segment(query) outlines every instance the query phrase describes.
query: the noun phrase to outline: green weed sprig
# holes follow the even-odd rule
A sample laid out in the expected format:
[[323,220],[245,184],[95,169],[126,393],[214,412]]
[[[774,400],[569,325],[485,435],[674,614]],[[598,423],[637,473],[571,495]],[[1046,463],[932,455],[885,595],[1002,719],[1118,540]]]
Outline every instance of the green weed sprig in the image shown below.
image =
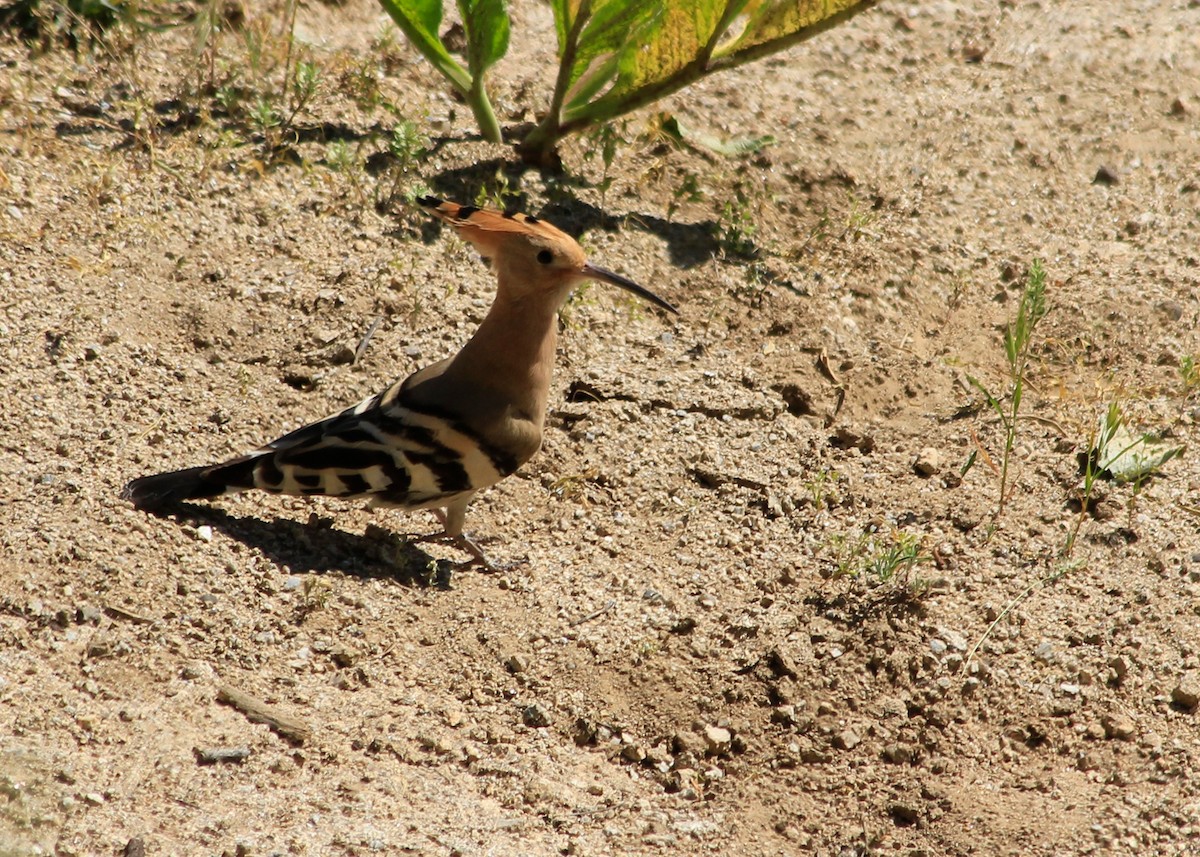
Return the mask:
[[1031,265],[1015,318],[1005,329],[1004,344],[1009,380],[1007,393],[1001,398],[993,395],[983,383],[971,375],[967,376],[968,382],[984,396],[988,405],[999,417],[1005,433],[1005,443],[1000,469],[1000,481],[997,517],[1002,514],[1009,496],[1009,471],[1017,430],[1017,424],[1025,386],[1033,333],[1038,323],[1048,311],[1045,295],[1045,271],[1040,260],[1035,259]]

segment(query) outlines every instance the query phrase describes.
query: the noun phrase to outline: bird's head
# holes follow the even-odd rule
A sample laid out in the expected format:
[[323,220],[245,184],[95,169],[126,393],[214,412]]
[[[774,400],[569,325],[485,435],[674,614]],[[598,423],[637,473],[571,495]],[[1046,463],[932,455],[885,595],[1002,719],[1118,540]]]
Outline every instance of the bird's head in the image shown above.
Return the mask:
[[454,227],[460,236],[472,244],[496,269],[503,287],[510,290],[514,297],[527,296],[562,301],[583,280],[592,280],[620,287],[672,313],[678,312],[671,304],[630,279],[588,262],[583,250],[574,239],[545,220],[519,213],[504,213],[445,201],[432,197],[422,197],[416,201],[432,215]]

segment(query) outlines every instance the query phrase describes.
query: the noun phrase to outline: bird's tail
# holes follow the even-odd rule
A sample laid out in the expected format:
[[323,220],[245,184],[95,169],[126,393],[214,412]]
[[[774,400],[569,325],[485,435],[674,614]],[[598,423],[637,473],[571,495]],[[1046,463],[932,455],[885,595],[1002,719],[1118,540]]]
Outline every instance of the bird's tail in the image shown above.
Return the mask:
[[176,471],[140,477],[129,482],[122,491],[121,497],[132,502],[138,509],[153,510],[186,500],[207,499],[255,487],[254,470],[258,456],[247,456],[221,464],[188,468]]

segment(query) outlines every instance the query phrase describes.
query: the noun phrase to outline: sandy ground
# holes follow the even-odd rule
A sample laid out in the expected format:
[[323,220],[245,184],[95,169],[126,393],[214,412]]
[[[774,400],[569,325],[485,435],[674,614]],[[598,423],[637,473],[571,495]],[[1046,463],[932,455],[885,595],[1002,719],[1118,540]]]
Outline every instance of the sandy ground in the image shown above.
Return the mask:
[[[299,7],[295,52],[322,70],[317,95],[271,140],[247,118],[256,100],[279,94],[286,28],[279,5],[252,3],[209,61],[190,26],[134,36],[125,28],[77,57],[61,46],[35,57],[9,33],[0,44],[0,855],[306,855],[791,854],[1016,855],[1200,853],[1199,379],[1179,367],[1200,352],[1200,8],[1193,2],[885,4],[802,48],[703,83],[629,118],[608,174],[588,140],[567,141],[560,176],[521,168],[508,149],[475,141],[470,118],[368,0]],[[544,450],[473,505],[467,525],[500,560],[525,561],[504,574],[453,571],[454,550],[402,540],[436,528],[431,516],[372,513],[355,504],[243,495],[160,518],[137,512],[117,495],[133,475],[232,457],[458,349],[487,309],[493,284],[469,248],[391,194],[423,186],[448,199],[502,198],[580,235],[593,260],[640,280],[682,308],[676,320],[594,287],[567,306]],[[1035,257],[1045,263],[1049,312],[1036,329],[1011,466],[1012,497],[997,515],[1004,430],[967,375],[1001,395],[1008,389],[1002,340]],[[1133,426],[1188,449],[1139,487],[1100,480],[1080,513],[1080,461],[1099,418],[1115,401]],[[516,3],[513,53],[493,73],[502,121],[520,123],[547,98],[553,27],[544,6]],[[659,111],[714,137],[773,134],[775,146],[732,160],[655,136]],[[382,155],[399,113],[431,140],[431,152],[406,170]],[[303,726],[291,739],[217,699],[222,687],[247,692]],[[235,748],[237,760],[204,764],[197,751]],[[197,93],[211,72],[227,99]],[[378,320],[362,360],[347,359]]]

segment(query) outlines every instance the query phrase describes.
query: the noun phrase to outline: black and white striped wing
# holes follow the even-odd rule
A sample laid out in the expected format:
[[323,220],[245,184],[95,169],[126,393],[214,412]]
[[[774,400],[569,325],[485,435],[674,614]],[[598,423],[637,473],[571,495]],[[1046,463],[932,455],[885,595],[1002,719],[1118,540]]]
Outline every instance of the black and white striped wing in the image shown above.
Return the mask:
[[366,399],[345,411],[304,427],[275,440],[254,454],[254,487],[278,493],[349,497],[370,496],[388,504],[416,508],[486,488],[515,471],[520,462],[495,450],[452,413],[435,413],[406,401],[403,384],[398,382],[379,394]]

